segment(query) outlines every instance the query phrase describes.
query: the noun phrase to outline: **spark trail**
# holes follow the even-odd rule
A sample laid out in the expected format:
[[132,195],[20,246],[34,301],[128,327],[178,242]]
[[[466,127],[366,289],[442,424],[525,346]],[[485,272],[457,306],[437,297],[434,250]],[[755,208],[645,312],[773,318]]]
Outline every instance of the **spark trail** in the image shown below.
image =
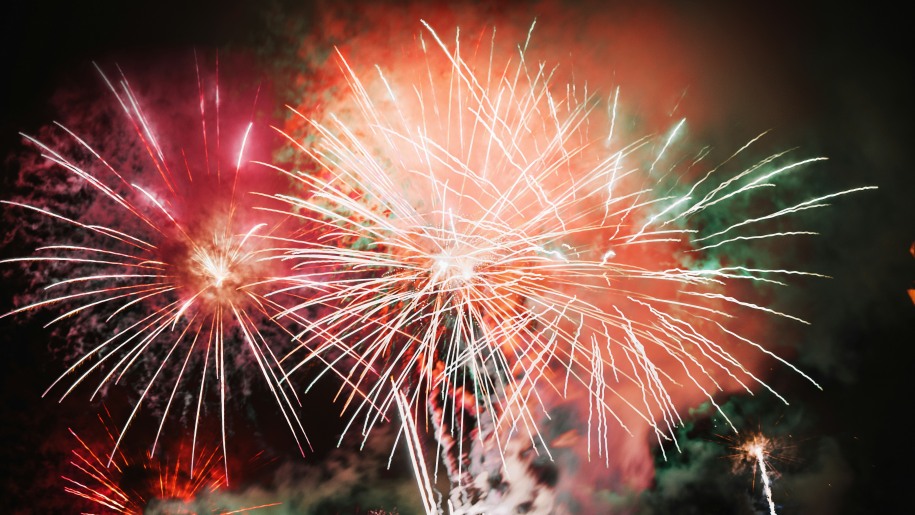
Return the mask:
[[776,515],[774,502],[773,502],[769,475],[765,460],[764,447],[758,444],[747,450],[755,457],[763,485],[764,494],[768,503],[770,515]]
[[[67,171],[73,179],[88,185],[95,197],[91,208],[78,217],[68,217],[34,203],[3,201],[7,206],[41,216],[50,227],[64,227],[62,241],[43,245],[32,256],[7,260],[43,269],[48,282],[40,298],[2,316],[46,308],[62,308],[62,313],[47,324],[87,324],[103,335],[48,388],[45,395],[67,379],[73,379],[61,396],[61,401],[93,375],[101,378],[92,393],[93,399],[110,385],[133,379],[138,397],[114,444],[109,461],[113,461],[129,426],[143,407],[161,390],[161,417],[151,449],[154,453],[167,418],[183,398],[194,418],[192,448],[197,444],[209,388],[215,383],[222,448],[227,449],[226,408],[233,369],[258,369],[303,453],[304,431],[294,408],[299,404],[291,384],[281,382],[280,343],[290,340],[283,325],[271,321],[271,316],[282,308],[264,295],[258,283],[284,274],[280,267],[262,260],[263,237],[287,230],[281,219],[252,220],[250,211],[240,200],[239,188],[250,184],[248,159],[253,121],[240,124],[240,131],[217,130],[215,136],[207,122],[220,117],[219,93],[197,67],[199,134],[187,137],[188,127],[177,124],[169,134],[176,140],[161,140],[156,127],[168,126],[168,116],[189,114],[184,112],[147,114],[123,73],[115,82],[97,67],[99,74],[116,101],[134,139],[126,154],[106,157],[65,125],[55,124],[61,139],[77,149],[70,155],[37,138],[23,135],[49,162]],[[196,466],[191,449],[190,470]]]

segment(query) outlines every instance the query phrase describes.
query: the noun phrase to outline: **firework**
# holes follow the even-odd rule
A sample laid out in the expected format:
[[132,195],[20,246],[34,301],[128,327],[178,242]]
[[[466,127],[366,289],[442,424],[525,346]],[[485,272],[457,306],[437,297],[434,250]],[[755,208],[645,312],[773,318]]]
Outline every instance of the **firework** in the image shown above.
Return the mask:
[[786,452],[788,447],[779,440],[767,436],[760,432],[755,432],[740,439],[732,438],[735,443],[731,448],[734,452],[731,456],[736,470],[744,469],[749,464],[754,478],[758,475],[761,481],[763,493],[770,515],[776,515],[775,504],[773,500],[771,485],[777,474],[771,463],[773,459],[786,459]]
[[752,441],[747,443],[743,449],[749,456],[755,459],[763,485],[763,491],[767,501],[771,515],[776,515],[775,506],[772,497],[770,481],[770,473],[768,469],[766,461],[767,449],[767,440],[758,436]]
[[[203,491],[212,491],[225,486],[225,476],[222,472],[216,452],[201,454],[196,461],[198,465],[193,476],[186,475],[178,459],[173,467],[160,463],[149,456],[141,464],[133,464],[121,451],[111,460],[106,453],[97,453],[71,429],[71,433],[80,445],[72,451],[71,464],[78,472],[72,476],[61,476],[67,485],[65,491],[117,513],[141,513],[152,498],[170,502],[188,502]],[[150,478],[149,484],[141,487],[152,487],[149,492],[142,492],[143,488],[121,486],[119,479],[132,469],[137,469],[145,476]]]
[[8,206],[43,217],[46,224],[65,227],[66,235],[59,241],[39,247],[32,256],[8,260],[40,268],[48,282],[41,296],[4,316],[44,308],[62,307],[63,312],[47,325],[73,321],[74,332],[83,324],[103,333],[101,341],[88,348],[48,389],[48,393],[68,378],[73,382],[63,390],[62,400],[93,375],[101,378],[92,396],[123,380],[132,382],[140,395],[114,443],[111,460],[139,410],[161,390],[161,418],[152,447],[154,453],[168,415],[183,397],[194,417],[192,448],[196,443],[209,386],[216,385],[223,450],[226,446],[226,406],[232,369],[253,366],[262,374],[301,450],[304,431],[294,409],[298,402],[290,383],[283,383],[276,346],[289,339],[283,326],[269,321],[277,309],[276,300],[263,297],[257,283],[283,274],[274,263],[262,261],[263,237],[283,231],[282,220],[257,221],[240,201],[242,188],[254,180],[248,166],[253,120],[227,131],[223,126],[230,117],[219,103],[218,80],[208,80],[197,67],[198,119],[190,131],[180,121],[186,112],[169,113],[179,118],[170,134],[175,140],[161,139],[156,127],[168,126],[168,120],[148,115],[123,73],[115,82],[97,67],[126,121],[130,143],[115,142],[129,149],[114,157],[103,155],[69,128],[57,123],[58,139],[73,147],[71,154],[32,136],[23,135],[47,160],[70,174],[66,181],[84,184],[94,199],[78,216],[66,216],[35,202],[5,201]]
[[[148,453],[144,460],[132,460],[119,450],[109,458],[107,448],[101,450],[94,448],[70,428],[70,433],[78,444],[71,452],[70,463],[74,470],[61,478],[65,484],[64,491],[90,502],[94,509],[102,509],[109,513],[127,514],[156,513],[201,513],[202,505],[207,504],[206,512],[223,515],[250,511],[279,505],[274,503],[248,507],[239,510],[225,511],[206,500],[207,496],[228,487],[227,477],[220,464],[218,447],[210,451],[200,450],[194,458],[197,464],[196,469],[188,475],[183,461],[190,459],[183,448],[176,452],[172,463],[157,459]],[[106,428],[107,435],[113,444],[115,436]]]
[[[782,363],[816,384],[802,372],[736,328],[759,314],[804,321],[751,299],[749,286],[785,283],[787,277],[815,273],[726,263],[719,256],[747,242],[776,241],[811,233],[780,228],[789,215],[827,205],[827,200],[868,187],[831,193],[767,209],[712,229],[708,221],[776,188],[781,179],[825,158],[790,159],[787,152],[771,155],[721,179],[762,136],[756,138],[715,167],[707,165],[708,149],[684,158],[672,149],[686,128],[682,119],[667,133],[625,140],[618,88],[602,95],[559,81],[557,69],[527,56],[528,39],[505,59],[492,30],[468,37],[459,32],[449,45],[426,23],[417,47],[403,59],[416,65],[362,75],[341,51],[336,54],[349,94],[323,118],[293,110],[308,140],[286,136],[315,165],[311,171],[286,173],[302,183],[302,196],[276,196],[299,219],[328,227],[327,238],[289,249],[285,256],[310,270],[294,277],[298,289],[320,292],[286,313],[331,307],[327,314],[309,319],[299,338],[308,350],[300,365],[321,359],[337,370],[351,391],[345,405],[366,435],[393,405],[420,418],[428,413],[453,484],[452,501],[462,507],[507,490],[510,438],[521,433],[535,451],[550,454],[538,427],[539,411],[549,411],[547,398],[584,390],[590,399],[588,447],[609,462],[608,436],[613,419],[626,432],[636,423],[651,426],[659,443],[673,439],[681,400],[697,391],[716,407],[715,394],[724,390],[764,388],[779,396],[744,362],[755,355]],[[480,492],[473,482],[481,476],[489,487]],[[696,177],[684,185],[676,177]]]
[[[912,300],[913,304],[915,304],[915,289],[911,288],[907,290],[911,300]],[[912,256],[915,257],[915,243],[913,243],[910,247],[909,251]]]

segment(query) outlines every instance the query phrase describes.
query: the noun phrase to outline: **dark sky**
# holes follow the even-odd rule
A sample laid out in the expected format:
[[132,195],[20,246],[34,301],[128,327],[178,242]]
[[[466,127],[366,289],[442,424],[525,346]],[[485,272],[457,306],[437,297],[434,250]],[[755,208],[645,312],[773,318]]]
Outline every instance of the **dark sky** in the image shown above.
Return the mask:
[[[835,189],[873,183],[881,190],[837,202],[835,221],[820,228],[823,234],[808,251],[812,267],[835,278],[810,285],[803,298],[817,329],[808,336],[821,343],[831,356],[819,370],[826,392],[815,392],[777,374],[774,382],[787,385],[810,421],[804,437],[828,436],[837,443],[852,478],[836,513],[902,513],[911,503],[911,489],[915,479],[915,451],[907,422],[915,389],[911,380],[915,355],[915,307],[909,301],[905,289],[915,286],[915,259],[908,253],[915,236],[915,177],[909,152],[915,140],[913,98],[913,57],[908,51],[911,29],[908,18],[887,3],[799,2],[776,0],[734,8],[729,2],[684,1],[663,3],[697,38],[708,37],[717,44],[733,40],[736,48],[748,50],[748,61],[733,68],[740,91],[721,91],[729,98],[746,98],[746,111],[762,124],[779,123],[780,139],[829,156]],[[254,48],[269,39],[270,22],[258,2],[137,3],[101,1],[88,8],[80,2],[14,2],[0,15],[4,77],[0,84],[0,155],[4,160],[0,197],[6,198],[17,167],[7,158],[22,151],[18,131],[33,132],[55,117],[49,99],[69,82],[91,76],[90,61],[118,58],[136,60],[199,48]],[[0,512],[46,512],[50,489],[45,460],[57,450],[48,443],[87,412],[82,396],[60,406],[39,396],[61,369],[51,360],[41,329],[7,318],[0,320],[0,484],[4,484]],[[8,311],[22,282],[4,270],[0,312]],[[759,107],[782,95],[792,99],[777,117],[758,113]],[[311,7],[275,1],[276,12],[307,17]],[[773,82],[749,83],[738,76],[757,77],[762,67]],[[0,249],[1,257],[18,256],[19,248]],[[817,364],[816,347],[804,359]],[[510,9],[528,9],[527,4],[516,3]],[[737,126],[737,131],[769,128]]]

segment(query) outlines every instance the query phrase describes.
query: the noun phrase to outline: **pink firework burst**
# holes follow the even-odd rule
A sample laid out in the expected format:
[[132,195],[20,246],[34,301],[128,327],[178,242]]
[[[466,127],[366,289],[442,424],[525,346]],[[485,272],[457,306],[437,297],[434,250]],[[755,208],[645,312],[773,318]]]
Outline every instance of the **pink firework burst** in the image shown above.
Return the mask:
[[[251,155],[264,155],[264,143],[255,140],[255,92],[243,106],[222,107],[217,74],[209,76],[197,66],[194,96],[176,101],[173,85],[166,85],[149,108],[121,71],[114,79],[96,67],[122,119],[107,122],[124,124],[128,130],[111,130],[120,140],[110,144],[108,134],[91,134],[121,152],[106,156],[86,137],[59,123],[42,138],[23,135],[49,163],[67,172],[66,182],[78,184],[90,200],[88,209],[70,208],[78,215],[64,215],[33,198],[26,202],[4,201],[9,207],[38,216],[56,239],[39,247],[31,256],[7,260],[26,264],[40,271],[44,288],[23,305],[3,316],[40,309],[60,309],[59,314],[46,325],[71,324],[70,333],[87,334],[95,340],[48,389],[63,388],[61,400],[91,378],[99,379],[92,398],[112,384],[127,382],[139,395],[114,444],[111,459],[142,406],[155,399],[162,413],[151,452],[155,452],[165,422],[182,399],[194,418],[192,448],[195,444],[211,390],[218,399],[222,446],[225,450],[227,401],[247,388],[243,383],[231,392],[234,370],[257,369],[302,450],[307,440],[295,409],[299,402],[279,363],[290,339],[284,326],[272,318],[280,309],[275,298],[266,298],[261,283],[285,276],[280,262],[264,260],[268,237],[293,234],[306,240],[301,226],[292,231],[282,217],[256,217],[244,201],[249,191],[271,183],[249,160]],[[173,108],[159,113],[161,103]]]

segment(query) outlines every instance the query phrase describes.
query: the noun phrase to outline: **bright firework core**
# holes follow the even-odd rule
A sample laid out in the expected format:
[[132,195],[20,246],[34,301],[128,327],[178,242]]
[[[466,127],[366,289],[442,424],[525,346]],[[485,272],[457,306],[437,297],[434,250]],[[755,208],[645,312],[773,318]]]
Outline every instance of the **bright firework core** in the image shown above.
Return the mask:
[[222,287],[225,280],[233,277],[231,270],[231,264],[224,254],[210,254],[202,249],[194,254],[194,260],[200,265],[202,274],[208,277],[212,286],[218,289]]
[[745,453],[745,458],[749,461],[755,461],[768,454],[768,450],[770,446],[770,440],[761,434],[757,433],[743,443],[738,449],[744,453]]
[[434,263],[433,280],[439,280],[443,283],[466,283],[473,280],[476,266],[480,263],[479,259],[468,252],[459,252],[450,249],[433,257]]
[[201,231],[209,236],[197,238],[187,238],[187,248],[175,252],[187,252],[187,258],[179,261],[183,269],[179,271],[186,296],[187,307],[198,302],[209,308],[242,304],[247,298],[244,288],[265,277],[267,273],[267,265],[255,257],[256,248],[251,239],[262,225],[251,228],[245,235],[232,235],[228,231],[216,229]]

